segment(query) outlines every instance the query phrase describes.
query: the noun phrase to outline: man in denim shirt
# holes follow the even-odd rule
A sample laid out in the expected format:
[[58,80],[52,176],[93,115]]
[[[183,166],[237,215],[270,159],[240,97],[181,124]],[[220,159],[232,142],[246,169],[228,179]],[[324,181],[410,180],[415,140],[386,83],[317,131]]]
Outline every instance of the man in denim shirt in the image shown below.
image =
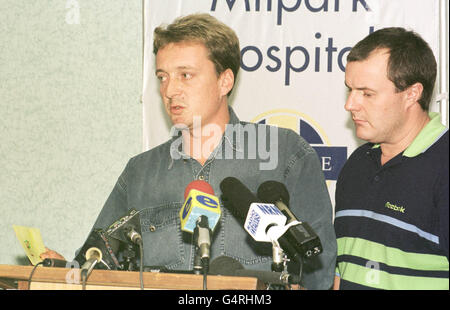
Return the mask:
[[[154,52],[156,56],[156,75],[160,82],[160,92],[164,106],[173,124],[172,131],[174,135],[169,141],[131,159],[122,173],[93,227],[103,230],[132,209],[139,211],[144,248],[144,266],[162,266],[177,270],[193,270],[195,251],[192,234],[181,231],[179,213],[184,201],[184,192],[187,185],[194,180],[204,180],[212,186],[217,197],[221,195],[220,184],[225,177],[233,176],[241,181],[254,193],[263,181],[274,180],[284,183],[290,194],[290,208],[299,220],[309,223],[320,238],[324,253],[304,263],[302,285],[308,289],[329,289],[332,285],[336,254],[336,243],[332,220],[332,207],[317,154],[299,135],[290,130],[241,122],[228,104],[228,98],[233,88],[240,64],[240,51],[238,38],[232,29],[207,14],[194,14],[177,20],[169,26],[156,28],[154,34]],[[222,207],[222,215],[213,233],[211,248],[211,260],[219,256],[227,256],[238,260],[247,269],[271,271],[272,244],[254,241],[228,209]]]

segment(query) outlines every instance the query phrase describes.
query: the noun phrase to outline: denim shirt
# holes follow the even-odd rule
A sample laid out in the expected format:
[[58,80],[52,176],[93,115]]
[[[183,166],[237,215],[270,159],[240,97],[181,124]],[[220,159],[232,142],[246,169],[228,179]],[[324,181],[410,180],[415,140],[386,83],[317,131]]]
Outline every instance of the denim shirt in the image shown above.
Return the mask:
[[[304,264],[302,285],[309,289],[329,289],[333,282],[336,254],[336,239],[332,221],[332,207],[318,156],[305,140],[291,130],[264,125],[240,122],[230,106],[230,125],[241,124],[247,130],[257,132],[256,151],[265,139],[267,150],[269,146],[276,148],[276,158],[271,158],[272,164],[264,152],[252,151],[239,125],[234,133],[225,132],[221,141],[203,166],[194,159],[180,152],[176,142],[181,137],[174,137],[165,143],[130,159],[94,224],[94,229],[104,229],[133,209],[140,212],[141,229],[144,246],[144,266],[164,266],[170,269],[181,270],[192,270],[195,252],[193,241],[193,234],[181,231],[179,212],[184,202],[184,190],[191,181],[198,179],[204,180],[212,186],[217,197],[221,195],[220,184],[223,179],[229,176],[236,177],[255,194],[260,184],[268,180],[275,180],[285,184],[290,194],[290,208],[299,221],[307,221],[319,236],[324,252]],[[211,262],[217,256],[228,256],[237,260],[247,269],[271,271],[272,245],[268,243],[256,242],[244,229],[241,222],[234,217],[226,208],[222,207],[222,215],[213,232],[211,248]]]

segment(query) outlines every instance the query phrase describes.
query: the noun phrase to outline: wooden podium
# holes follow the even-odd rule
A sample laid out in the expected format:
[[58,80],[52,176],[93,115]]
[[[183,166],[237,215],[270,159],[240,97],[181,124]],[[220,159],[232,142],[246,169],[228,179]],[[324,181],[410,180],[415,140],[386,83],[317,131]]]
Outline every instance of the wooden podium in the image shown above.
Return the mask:
[[[79,274],[80,270],[76,269],[49,267],[38,266],[33,273],[30,287],[28,287],[28,280],[32,271],[34,266],[0,265],[0,287],[8,289],[55,290],[82,290],[82,284],[72,283],[76,281],[75,273]],[[139,272],[105,270],[93,270],[86,283],[86,290],[125,290],[140,289],[140,277]],[[203,275],[172,273],[162,273],[144,272],[143,277],[144,289],[175,290],[203,290]],[[207,275],[207,290],[248,290],[265,289],[265,285],[256,278],[250,277],[220,276]]]

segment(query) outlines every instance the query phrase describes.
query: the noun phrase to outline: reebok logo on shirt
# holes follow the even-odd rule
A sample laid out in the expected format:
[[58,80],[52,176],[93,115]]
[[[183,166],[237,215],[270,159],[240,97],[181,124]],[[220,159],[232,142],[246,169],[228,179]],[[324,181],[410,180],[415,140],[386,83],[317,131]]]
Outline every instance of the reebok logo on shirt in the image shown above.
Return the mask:
[[406,209],[402,206],[398,207],[397,205],[393,204],[389,203],[391,202],[386,202],[385,207],[386,207],[390,209],[398,212],[405,213]]

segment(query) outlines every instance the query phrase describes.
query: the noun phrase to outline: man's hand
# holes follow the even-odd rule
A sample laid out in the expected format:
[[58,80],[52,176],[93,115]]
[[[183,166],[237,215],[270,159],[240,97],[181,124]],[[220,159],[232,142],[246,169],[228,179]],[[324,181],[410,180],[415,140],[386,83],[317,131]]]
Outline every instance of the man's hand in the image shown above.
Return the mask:
[[46,251],[40,254],[40,258],[43,259],[49,258],[52,259],[67,260],[64,257],[55,251],[51,250],[46,247]]

